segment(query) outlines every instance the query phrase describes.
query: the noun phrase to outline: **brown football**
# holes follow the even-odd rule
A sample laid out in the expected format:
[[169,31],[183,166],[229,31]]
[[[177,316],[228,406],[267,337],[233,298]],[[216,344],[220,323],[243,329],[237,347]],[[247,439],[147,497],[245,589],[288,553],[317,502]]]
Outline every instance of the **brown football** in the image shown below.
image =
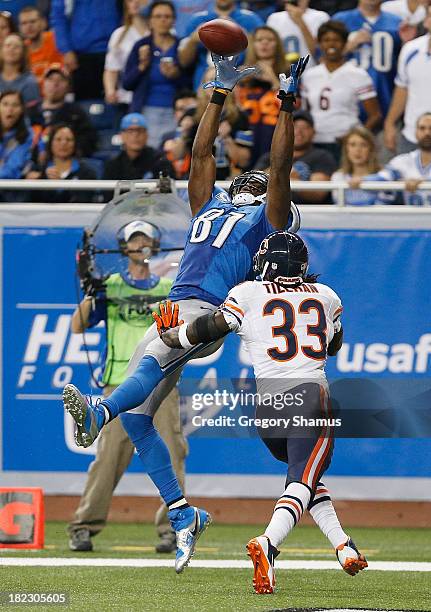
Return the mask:
[[237,24],[231,20],[223,19],[215,19],[201,25],[198,30],[198,34],[201,41],[207,49],[216,54],[223,56],[230,56],[238,54],[245,50],[248,44],[248,40],[246,32]]

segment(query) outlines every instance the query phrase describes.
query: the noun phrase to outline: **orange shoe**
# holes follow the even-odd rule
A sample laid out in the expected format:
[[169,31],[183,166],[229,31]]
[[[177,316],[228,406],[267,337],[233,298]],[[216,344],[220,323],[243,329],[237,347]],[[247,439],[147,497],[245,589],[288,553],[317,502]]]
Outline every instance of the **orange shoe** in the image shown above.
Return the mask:
[[250,540],[246,547],[248,556],[251,558],[254,566],[253,586],[256,593],[261,594],[270,594],[274,592],[275,586],[275,581],[274,560],[279,555],[279,551],[273,546],[267,536],[262,535]]
[[339,562],[345,572],[352,576],[357,574],[368,566],[365,556],[360,553],[350,536],[346,543],[341,545],[336,548],[336,555]]

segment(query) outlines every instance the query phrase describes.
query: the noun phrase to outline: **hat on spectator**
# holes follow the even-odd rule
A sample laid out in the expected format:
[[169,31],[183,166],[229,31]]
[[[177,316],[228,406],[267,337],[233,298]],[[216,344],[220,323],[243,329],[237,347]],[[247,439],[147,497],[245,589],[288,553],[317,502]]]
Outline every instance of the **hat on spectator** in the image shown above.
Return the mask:
[[157,240],[159,237],[157,228],[150,223],[146,222],[142,220],[137,220],[132,222],[125,226],[124,231],[124,239],[127,243],[134,234],[140,233]]
[[49,76],[53,73],[57,73],[61,74],[64,78],[68,80],[69,78],[69,74],[68,72],[63,65],[57,62],[58,63],[53,63],[48,66],[43,75],[43,78],[47,78]]
[[298,110],[293,112],[293,121],[297,120],[301,120],[305,121],[312,127],[314,127],[314,121],[312,116],[308,111],[304,110]]
[[148,124],[144,117],[141,113],[129,113],[122,118],[120,125],[120,129],[123,131],[128,129],[132,127],[137,127],[141,128],[148,129]]

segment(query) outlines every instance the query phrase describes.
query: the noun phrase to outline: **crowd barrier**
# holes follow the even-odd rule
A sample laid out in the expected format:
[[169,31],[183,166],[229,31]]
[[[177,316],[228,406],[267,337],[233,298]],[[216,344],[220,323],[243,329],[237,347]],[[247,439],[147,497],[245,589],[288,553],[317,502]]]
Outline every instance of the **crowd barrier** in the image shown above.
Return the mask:
[[[120,181],[108,180],[21,180],[0,180],[0,190],[24,191],[45,190],[96,191],[117,190]],[[331,191],[337,194],[337,207],[345,207],[345,191],[350,188],[349,184],[345,181],[291,181],[292,190],[303,191]],[[358,188],[373,191],[382,191],[383,183],[385,191],[403,191],[405,187],[405,181],[370,181],[361,183]],[[416,188],[422,191],[431,190],[431,181],[425,181]],[[141,182],[133,181],[135,187],[140,185],[144,187],[155,183],[155,181],[145,180]],[[177,190],[183,190],[187,188],[187,181],[175,181]],[[219,181],[218,185],[224,188],[229,188],[230,181]],[[132,184],[128,181],[121,181],[122,184]],[[426,206],[430,205],[427,201]]]
[[[73,205],[16,204],[0,206],[1,274],[1,333],[0,482],[2,486],[40,486],[49,494],[79,494],[83,489],[87,468],[94,456],[94,449],[78,449],[73,442],[73,427],[60,402],[62,386],[71,380],[86,392],[91,390],[87,357],[96,369],[103,346],[103,330],[100,326],[86,333],[87,354],[81,336],[70,334],[70,318],[78,299],[75,271],[75,251],[84,227],[92,222],[103,206],[99,205]],[[329,360],[327,371],[330,378],[359,378],[403,382],[412,389],[428,387],[431,357],[431,332],[429,318],[431,271],[428,258],[431,251],[431,212],[427,209],[400,207],[359,208],[320,206],[302,206],[302,235],[311,248],[311,269],[338,292],[344,303],[345,344],[337,357]],[[325,480],[336,498],[431,500],[431,439],[419,436],[413,438],[337,439],[332,464]],[[277,497],[283,487],[285,467],[273,459],[259,440],[190,436],[190,454],[187,462],[188,494],[221,497]],[[183,377],[202,381],[230,376],[234,371],[241,378],[252,377],[250,362],[236,337],[230,337],[216,355],[188,364]],[[154,489],[135,456],[129,470],[118,486],[117,494],[154,495]]]

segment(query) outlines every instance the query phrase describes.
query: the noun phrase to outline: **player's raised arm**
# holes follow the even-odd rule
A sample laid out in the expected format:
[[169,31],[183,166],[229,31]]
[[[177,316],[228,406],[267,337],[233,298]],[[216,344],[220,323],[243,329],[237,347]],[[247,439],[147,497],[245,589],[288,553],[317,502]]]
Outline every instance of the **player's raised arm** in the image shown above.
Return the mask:
[[214,90],[211,99],[200,121],[196,136],[193,144],[190,174],[188,185],[189,200],[192,213],[195,216],[210,197],[214,186],[216,174],[216,166],[213,154],[213,147],[219,128],[220,118],[225,100],[236,84],[240,79],[250,75],[257,68],[246,68],[240,71],[235,66],[238,57],[224,57],[213,54],[212,56],[215,67],[215,80],[204,85],[205,89],[213,86]]
[[290,184],[290,174],[293,160],[294,130],[292,115],[294,109],[295,97],[298,92],[299,80],[308,62],[309,56],[301,57],[297,63],[291,65],[289,78],[284,74],[280,74],[280,90],[278,96],[281,100],[281,108],[272,140],[270,155],[270,174],[267,195],[267,206],[266,213],[269,221],[275,229],[284,229],[287,225],[291,207]]

